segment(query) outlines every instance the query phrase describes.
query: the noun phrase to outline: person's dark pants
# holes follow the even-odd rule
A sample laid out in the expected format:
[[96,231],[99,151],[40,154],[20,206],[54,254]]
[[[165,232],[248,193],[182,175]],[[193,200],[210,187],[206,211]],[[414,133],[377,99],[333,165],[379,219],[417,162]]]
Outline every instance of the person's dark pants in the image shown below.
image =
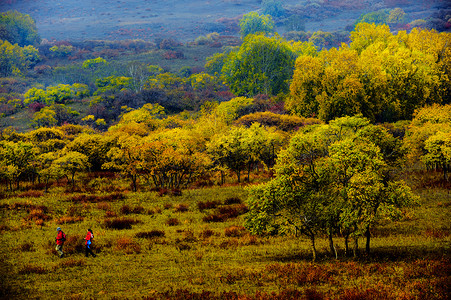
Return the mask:
[[95,257],[97,256],[93,253],[91,248],[87,245],[85,249],[86,258],[87,256],[88,258],[90,253],[93,257]]

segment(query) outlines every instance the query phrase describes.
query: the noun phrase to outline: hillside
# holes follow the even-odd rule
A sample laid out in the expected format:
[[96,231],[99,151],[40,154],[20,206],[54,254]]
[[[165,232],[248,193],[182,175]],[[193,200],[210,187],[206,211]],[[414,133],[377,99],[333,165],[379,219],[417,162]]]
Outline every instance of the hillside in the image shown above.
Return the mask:
[[[198,36],[213,32],[217,32],[223,35],[231,34],[236,35],[239,29],[237,25],[240,16],[251,11],[261,11],[261,1],[255,0],[193,0],[149,1],[133,0],[129,1],[85,0],[68,0],[62,1],[44,0],[40,1],[26,0],[8,0],[1,3],[1,11],[14,10],[28,14],[35,19],[39,33],[42,38],[50,40],[74,40],[97,39],[117,40],[126,39],[141,39],[152,41],[156,38],[175,38],[182,41],[194,40]],[[347,0],[338,1],[330,0],[305,0],[299,1],[289,0],[283,2],[286,14],[276,19],[277,31],[282,34],[286,29],[283,19],[293,15],[301,16],[305,25],[305,29],[309,31],[340,31],[353,24],[362,14],[386,8],[400,7],[407,13],[407,17],[410,21],[431,18],[438,9],[443,9],[447,7],[447,0],[367,0],[363,1]]]

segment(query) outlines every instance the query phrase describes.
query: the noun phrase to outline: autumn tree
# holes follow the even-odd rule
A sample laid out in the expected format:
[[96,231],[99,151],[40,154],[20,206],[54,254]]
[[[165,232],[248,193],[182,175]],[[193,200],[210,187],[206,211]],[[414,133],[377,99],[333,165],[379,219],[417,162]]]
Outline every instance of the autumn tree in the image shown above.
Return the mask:
[[427,106],[417,110],[411,123],[407,131],[403,142],[405,146],[409,151],[408,156],[411,166],[421,161],[429,169],[442,169],[444,180],[448,180],[448,176],[450,165],[450,143],[449,138],[451,134],[451,105],[435,105]]
[[17,44],[11,44],[9,41],[0,39],[0,73],[2,76],[19,75],[23,73],[36,64],[40,60],[38,50],[31,45],[27,46],[21,47]]
[[35,21],[29,15],[20,13],[16,11],[8,11],[0,14],[0,40],[6,40],[13,44],[17,44],[22,47],[29,45],[35,45],[39,44],[40,40],[36,27]]
[[242,39],[243,39],[250,34],[267,33],[272,33],[274,28],[274,22],[270,15],[260,15],[256,12],[251,12],[244,15],[240,20],[239,25],[241,29],[240,32]]
[[190,130],[179,128],[175,128],[162,131],[145,137],[141,146],[142,160],[141,160],[144,176],[151,180],[156,187],[163,188],[178,188],[185,187],[199,175],[204,173],[210,164],[210,160],[205,151],[205,142],[202,137],[197,135]]
[[102,165],[108,162],[107,154],[111,147],[115,145],[113,138],[106,134],[93,133],[81,133],[76,136],[72,141],[68,142],[65,148],[66,151],[77,152],[82,153],[87,156],[89,165],[91,166],[91,171],[99,171],[102,169]]
[[251,188],[248,202],[250,210],[246,223],[248,228],[255,233],[278,233],[289,232],[293,228],[311,239],[313,258],[316,257],[316,240],[319,235],[326,234],[329,238],[330,251],[336,255],[332,237],[340,231],[345,235],[345,248],[348,249],[348,239],[351,235],[354,239],[354,254],[357,255],[358,238],[363,236],[367,238],[366,251],[370,250],[370,230],[381,218],[395,218],[400,216],[401,208],[415,203],[416,199],[406,184],[391,177],[385,170],[394,166],[387,150],[391,147],[395,152],[400,144],[386,135],[387,140],[376,138],[372,141],[370,132],[380,131],[379,137],[384,137],[385,130],[370,124],[368,120],[360,117],[347,117],[332,121],[327,125],[316,125],[300,131],[292,137],[288,148],[280,153],[275,167],[276,175],[270,182]]
[[43,108],[39,111],[34,114],[31,123],[34,128],[45,127],[49,127],[63,125],[65,122],[72,123],[74,122],[75,118],[79,116],[79,114],[77,111],[73,110],[69,107],[62,104],[55,104]]
[[288,81],[292,75],[296,54],[288,43],[278,36],[272,37],[268,37],[262,34],[256,35],[248,35],[237,52],[231,52],[228,56],[222,69],[222,75],[226,83],[234,94],[241,96],[251,96],[259,94],[277,95],[288,91]]
[[[411,118],[414,110],[425,105],[446,101],[449,91],[448,64],[446,45],[450,35],[443,35],[431,32],[419,34],[416,30],[409,34],[400,31],[396,36],[392,35],[388,26],[360,23],[351,34],[352,43],[348,46],[344,44],[338,49],[322,50],[317,57],[301,55],[297,60],[292,82],[290,88],[290,97],[286,100],[287,109],[298,115],[306,116],[317,115],[323,120],[327,121],[338,117],[360,113],[374,121],[393,121]],[[427,50],[423,40],[432,41],[438,46]]]
[[64,151],[61,156],[55,159],[52,163],[56,171],[54,172],[60,172],[66,176],[71,182],[73,188],[75,185],[75,173],[80,172],[90,169],[90,164],[86,155],[79,152],[73,151]]
[[16,183],[16,188],[19,188],[19,184],[22,177],[25,175],[33,172],[33,161],[36,157],[37,151],[33,144],[29,142],[17,141],[19,142],[5,141],[0,141],[0,174],[6,181],[10,183],[10,189],[12,189],[12,183]]
[[141,152],[138,146],[141,142],[141,137],[134,135],[120,135],[116,137],[116,145],[110,148],[107,154],[108,161],[103,164],[102,167],[103,169],[112,170],[118,170],[122,174],[130,179],[132,183],[132,187],[134,191],[137,191],[137,186],[138,178],[140,174],[143,166],[139,163],[141,159]]

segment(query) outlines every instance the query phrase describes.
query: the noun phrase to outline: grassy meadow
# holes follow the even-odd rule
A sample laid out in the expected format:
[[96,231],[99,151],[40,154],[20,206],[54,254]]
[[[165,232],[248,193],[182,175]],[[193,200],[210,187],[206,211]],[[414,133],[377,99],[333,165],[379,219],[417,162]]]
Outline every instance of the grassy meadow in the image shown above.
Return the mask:
[[[155,191],[128,192],[119,182],[95,179],[97,189],[88,189],[90,183],[72,191],[62,184],[54,186],[46,193],[34,186],[11,194],[1,193],[1,281],[0,298],[9,299],[269,299],[448,299],[450,278],[450,211],[451,195],[448,189],[441,187],[418,187],[414,190],[421,196],[421,205],[406,211],[404,218],[398,222],[381,224],[372,231],[372,254],[367,258],[362,251],[359,258],[345,257],[342,238],[335,239],[339,255],[338,261],[327,253],[328,243],[325,237],[318,241],[319,259],[313,264],[308,240],[301,236],[277,236],[263,237],[250,235],[244,227],[247,191],[245,185],[234,185],[184,190],[180,193]],[[55,250],[56,229],[59,225],[68,237],[64,247],[65,257],[60,259]],[[93,229],[95,258],[84,256],[84,238],[88,228]]]

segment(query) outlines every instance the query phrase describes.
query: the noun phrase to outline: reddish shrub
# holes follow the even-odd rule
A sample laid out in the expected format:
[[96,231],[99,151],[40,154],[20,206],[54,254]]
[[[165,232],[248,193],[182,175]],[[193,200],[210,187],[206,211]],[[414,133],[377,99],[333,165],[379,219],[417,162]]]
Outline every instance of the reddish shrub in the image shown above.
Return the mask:
[[71,197],[69,200],[75,203],[88,203],[86,202],[92,203],[107,202],[111,202],[124,199],[126,197],[121,193],[115,193],[111,194],[102,196],[92,195],[80,195]]
[[153,231],[143,232],[137,232],[139,233],[135,234],[135,237],[140,238],[151,239],[157,237],[163,237],[165,236],[165,232],[160,230],[151,230]]
[[200,235],[203,238],[208,238],[214,235],[216,233],[212,230],[210,229],[206,229],[202,231]]
[[83,221],[84,219],[85,218],[81,217],[64,216],[56,220],[56,223],[59,224],[70,224]]
[[34,247],[34,244],[26,242],[23,244],[22,244],[16,248],[18,250],[22,252],[32,252],[36,251]]
[[184,53],[178,50],[174,51],[172,50],[168,50],[163,54],[163,58],[167,60],[179,59],[183,59],[185,58]]
[[189,210],[189,206],[186,204],[179,204],[175,206],[174,211],[177,212],[187,212]]
[[141,249],[140,245],[128,237],[120,237],[116,242],[116,250],[123,250],[126,252],[124,253],[130,254],[137,253],[137,254],[141,253]]
[[28,264],[26,265],[20,269],[18,273],[22,275],[25,274],[43,274],[47,273],[47,271],[44,267],[40,266],[32,265],[33,264]]
[[132,212],[132,208],[128,205],[123,205],[120,210],[121,213],[126,215],[131,213]]
[[110,209],[111,207],[111,205],[109,203],[105,202],[99,202],[97,205],[97,209],[105,210],[105,211]]
[[437,238],[441,239],[444,238],[448,237],[450,235],[448,231],[446,230],[433,229],[429,229],[425,231],[425,235],[426,237]]
[[209,201],[203,202],[201,201],[197,203],[197,206],[200,211],[207,209],[213,209],[217,207],[220,203],[217,201]]
[[123,229],[131,229],[132,227],[132,225],[139,223],[139,221],[135,219],[129,218],[117,218],[113,219],[108,219],[104,220],[104,224],[106,228],[122,230]]
[[176,226],[180,224],[180,221],[176,218],[171,218],[167,220],[166,220],[165,224],[169,226]]
[[224,205],[241,204],[242,203],[241,199],[240,199],[236,197],[229,197],[231,198],[227,198],[224,202]]
[[117,217],[117,215],[114,211],[108,210],[105,212],[105,217],[110,218]]
[[84,236],[82,235],[73,235],[66,233],[66,240],[64,244],[64,248],[63,250],[65,254],[67,254],[84,253],[85,247],[85,243]]
[[48,215],[46,215],[44,211],[41,209],[32,209],[26,219],[35,221],[40,220],[45,221],[51,219]]
[[240,237],[245,235],[246,231],[246,229],[242,226],[231,226],[226,228],[225,229],[225,236],[230,237]]

